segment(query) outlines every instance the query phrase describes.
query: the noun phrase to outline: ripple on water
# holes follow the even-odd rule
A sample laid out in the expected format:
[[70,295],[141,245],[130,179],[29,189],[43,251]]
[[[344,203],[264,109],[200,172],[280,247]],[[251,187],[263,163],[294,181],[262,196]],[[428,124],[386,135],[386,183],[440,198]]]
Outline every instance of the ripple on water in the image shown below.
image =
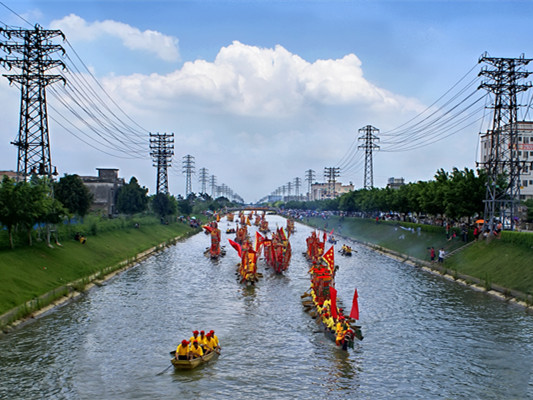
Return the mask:
[[[210,238],[201,233],[171,247],[118,276],[74,302],[0,339],[0,399],[44,398],[57,399],[171,399],[325,398],[332,399],[440,399],[444,398],[521,399],[533,398],[532,366],[533,362],[533,323],[531,315],[485,295],[385,257],[353,243],[357,253],[352,258],[335,256],[339,269],[336,282],[340,299],[349,310],[354,289],[358,289],[364,340],[347,353],[338,350],[323,334],[314,320],[301,310],[300,295],[309,287],[308,264],[302,254],[310,229],[297,223],[297,231],[291,238],[293,257],[289,270],[282,276],[275,275],[260,261],[259,270],[265,275],[254,288],[245,288],[238,284],[235,274],[236,252],[226,244],[227,255],[216,263],[202,256]],[[169,353],[182,338],[190,338],[193,329],[215,330],[223,345],[222,356],[198,370],[175,372],[171,369],[158,376],[169,364]],[[284,219],[269,215],[270,226],[285,226]],[[234,236],[223,233],[223,245]]]

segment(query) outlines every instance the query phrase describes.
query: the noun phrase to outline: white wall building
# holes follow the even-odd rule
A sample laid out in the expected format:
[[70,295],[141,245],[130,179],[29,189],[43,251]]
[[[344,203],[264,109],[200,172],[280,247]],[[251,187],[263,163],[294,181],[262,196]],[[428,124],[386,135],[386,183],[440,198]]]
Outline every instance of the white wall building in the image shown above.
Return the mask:
[[[533,170],[530,165],[533,161],[533,121],[522,121],[517,124],[518,132],[518,147],[517,152],[518,160],[526,162],[520,174],[521,187],[520,192],[520,200],[525,200],[533,198]],[[490,154],[490,138],[488,134],[486,134],[481,137],[481,162],[483,163],[488,161]]]

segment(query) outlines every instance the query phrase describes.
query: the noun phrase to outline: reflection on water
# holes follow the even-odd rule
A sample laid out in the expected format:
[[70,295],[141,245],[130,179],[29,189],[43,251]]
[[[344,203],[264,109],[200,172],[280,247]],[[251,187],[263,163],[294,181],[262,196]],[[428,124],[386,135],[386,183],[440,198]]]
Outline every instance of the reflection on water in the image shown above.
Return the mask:
[[[71,303],[11,334],[0,338],[0,399],[153,399],[157,398],[204,399],[292,398],[365,399],[438,399],[445,398],[522,399],[533,398],[533,381],[531,369],[533,362],[533,317],[520,309],[389,259],[349,242],[358,252],[351,258],[335,257],[339,268],[336,287],[345,306],[350,304],[354,289],[358,289],[364,339],[347,353],[339,350],[327,339],[314,320],[301,309],[300,296],[309,286],[308,265],[302,254],[310,229],[299,224],[291,240],[293,258],[286,274],[276,275],[260,260],[257,266],[264,276],[255,286],[245,287],[239,284],[235,276],[236,252],[227,246],[227,255],[216,262],[202,255],[210,238],[201,233],[158,254]],[[159,373],[169,366],[169,354],[183,338],[189,339],[194,329],[215,330],[223,345],[221,357],[195,370]],[[284,219],[269,215],[270,226],[285,226]],[[226,235],[223,228],[223,242],[235,235]]]

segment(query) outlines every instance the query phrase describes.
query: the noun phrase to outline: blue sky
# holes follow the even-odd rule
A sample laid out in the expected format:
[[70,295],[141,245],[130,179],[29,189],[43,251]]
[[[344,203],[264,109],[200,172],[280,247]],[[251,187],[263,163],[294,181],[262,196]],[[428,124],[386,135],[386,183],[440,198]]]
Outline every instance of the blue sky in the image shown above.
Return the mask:
[[[200,1],[17,1],[2,2],[22,17],[45,28],[61,29],[76,52],[115,100],[138,124],[152,132],[174,132],[176,140],[173,173],[169,174],[170,191],[177,195],[185,191],[184,176],[180,173],[182,157],[189,153],[195,157],[197,170],[203,166],[247,201],[255,201],[297,177],[303,179],[305,170],[314,169],[320,182],[324,167],[337,166],[358,135],[358,129],[370,124],[385,132],[406,123],[445,93],[472,68],[471,78],[479,72],[478,59],[485,50],[493,57],[532,57],[532,29],[533,2],[525,1]],[[412,151],[374,153],[374,186],[383,187],[389,177],[404,177],[407,181],[430,180],[438,168],[474,168],[480,123],[474,123],[452,136]],[[143,185],[155,190],[156,171],[148,157],[128,161],[95,151],[51,121],[52,160],[61,173],[95,174],[96,167],[115,167],[126,180],[135,175]],[[1,119],[0,169],[16,169],[16,150],[9,142],[15,138],[18,127],[19,92],[4,79],[0,83]],[[30,27],[22,20],[0,4],[0,22],[12,26]],[[363,183],[363,169],[352,166],[339,180],[354,183],[358,189]],[[201,190],[195,178],[192,190]]]

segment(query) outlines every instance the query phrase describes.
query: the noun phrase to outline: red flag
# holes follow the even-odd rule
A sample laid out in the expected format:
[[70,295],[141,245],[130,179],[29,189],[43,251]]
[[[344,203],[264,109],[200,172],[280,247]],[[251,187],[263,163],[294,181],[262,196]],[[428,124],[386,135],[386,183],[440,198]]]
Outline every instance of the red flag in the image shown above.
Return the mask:
[[334,229],[334,227],[329,234],[330,236],[333,235]]
[[241,245],[238,243],[237,243],[230,239],[228,239],[229,242],[232,247],[236,250],[237,250],[239,257],[242,257],[242,252]]
[[207,231],[211,233],[213,229],[211,226],[206,225],[202,227]]
[[338,315],[337,314],[337,307],[336,303],[337,293],[336,289],[333,287],[329,287],[330,298],[331,302],[330,309],[331,307],[331,316],[335,319],[337,319]]
[[328,264],[331,271],[335,270],[334,269],[334,249],[332,245],[329,250],[322,256]]
[[358,297],[357,289],[355,289],[352,306],[351,313],[350,311],[349,317],[354,319],[357,320],[359,319],[359,315],[358,300],[357,301]]
[[255,246],[255,250],[257,253],[265,240],[264,236],[262,236],[257,230],[256,232],[256,239]]

